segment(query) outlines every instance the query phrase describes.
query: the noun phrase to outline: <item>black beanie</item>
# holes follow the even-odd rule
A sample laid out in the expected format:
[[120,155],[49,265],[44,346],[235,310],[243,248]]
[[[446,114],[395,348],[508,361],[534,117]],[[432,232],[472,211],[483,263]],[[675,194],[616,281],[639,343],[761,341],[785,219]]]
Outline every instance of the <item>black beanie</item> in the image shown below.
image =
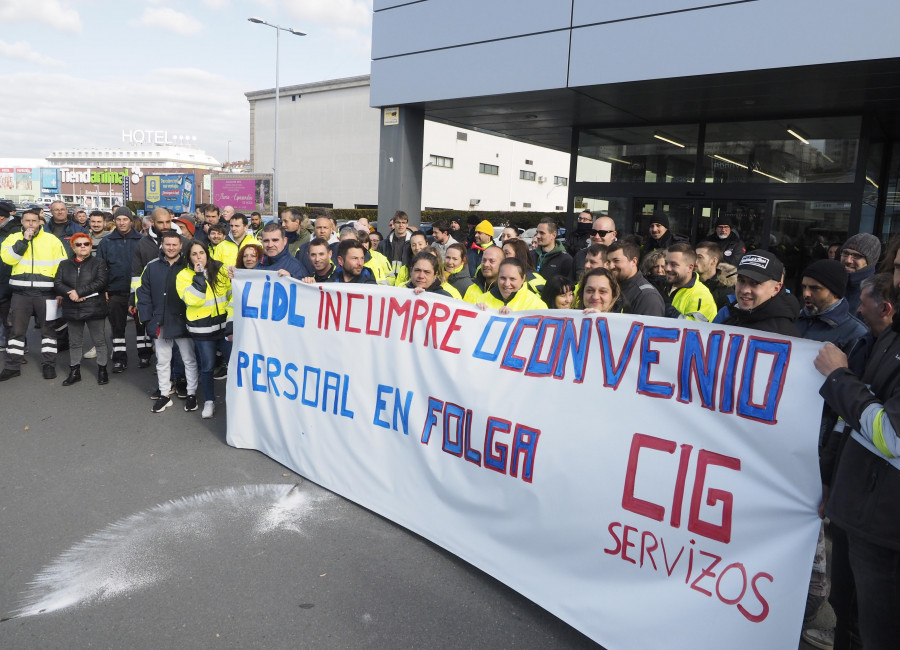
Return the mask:
[[809,277],[819,282],[833,293],[839,299],[845,297],[848,280],[848,274],[843,265],[837,260],[823,259],[810,264],[802,273],[802,277]]
[[656,211],[649,219],[649,224],[657,223],[663,226],[668,230],[670,229],[670,225],[668,216],[665,212],[661,211]]

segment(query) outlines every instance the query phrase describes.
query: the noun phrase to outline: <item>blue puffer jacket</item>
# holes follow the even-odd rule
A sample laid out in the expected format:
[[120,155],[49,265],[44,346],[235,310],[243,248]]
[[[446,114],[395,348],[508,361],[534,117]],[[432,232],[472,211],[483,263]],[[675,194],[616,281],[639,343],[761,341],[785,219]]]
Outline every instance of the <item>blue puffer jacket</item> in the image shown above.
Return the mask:
[[154,338],[174,339],[188,337],[185,305],[179,296],[176,287],[176,276],[186,266],[182,255],[175,263],[170,265],[161,250],[158,259],[148,262],[141,275],[140,284],[136,290],[138,317],[141,323],[145,325],[147,334]]
[[96,257],[105,261],[108,267],[109,286],[107,290],[111,293],[129,293],[132,279],[132,262],[134,258],[134,252],[143,236],[132,228],[127,234],[123,235],[116,229],[101,240],[97,248]]

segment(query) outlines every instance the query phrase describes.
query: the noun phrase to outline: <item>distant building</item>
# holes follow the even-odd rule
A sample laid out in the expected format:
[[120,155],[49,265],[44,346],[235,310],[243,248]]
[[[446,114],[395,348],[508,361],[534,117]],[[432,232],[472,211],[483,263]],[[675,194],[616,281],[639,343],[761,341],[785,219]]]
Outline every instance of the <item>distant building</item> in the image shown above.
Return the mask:
[[[382,117],[380,109],[370,107],[368,75],[280,88],[278,199],[284,204],[344,208],[378,208],[379,133]],[[569,170],[568,154],[510,138],[436,122],[425,122],[423,144],[411,163],[419,166],[423,178],[420,205],[391,204],[390,211],[402,209],[412,214],[423,208],[523,211],[564,211],[566,202]],[[252,171],[272,173],[274,142],[274,89],[246,93],[250,106],[251,123],[250,142]]]

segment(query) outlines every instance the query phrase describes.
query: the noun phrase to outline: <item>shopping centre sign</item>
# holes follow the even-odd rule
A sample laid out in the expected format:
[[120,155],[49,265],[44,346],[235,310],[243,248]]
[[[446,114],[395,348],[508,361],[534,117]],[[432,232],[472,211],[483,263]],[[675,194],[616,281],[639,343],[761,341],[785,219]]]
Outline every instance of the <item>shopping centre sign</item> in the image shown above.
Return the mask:
[[[125,179],[129,174],[129,169],[123,169],[120,171],[112,171],[108,169],[92,169],[76,170],[60,169],[61,182],[66,183],[86,183],[101,184],[122,185]],[[130,181],[133,184],[138,184],[143,176],[142,170],[136,166],[130,169],[131,176]]]

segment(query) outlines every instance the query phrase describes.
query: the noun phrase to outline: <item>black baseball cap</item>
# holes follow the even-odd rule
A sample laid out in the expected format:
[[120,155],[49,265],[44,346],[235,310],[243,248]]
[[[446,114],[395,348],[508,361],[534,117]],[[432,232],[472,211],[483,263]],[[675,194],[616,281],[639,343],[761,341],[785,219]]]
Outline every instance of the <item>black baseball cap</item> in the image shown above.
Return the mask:
[[741,259],[737,271],[738,275],[744,275],[758,282],[764,282],[770,280],[781,281],[784,273],[784,267],[782,263],[773,253],[759,249],[746,253]]

